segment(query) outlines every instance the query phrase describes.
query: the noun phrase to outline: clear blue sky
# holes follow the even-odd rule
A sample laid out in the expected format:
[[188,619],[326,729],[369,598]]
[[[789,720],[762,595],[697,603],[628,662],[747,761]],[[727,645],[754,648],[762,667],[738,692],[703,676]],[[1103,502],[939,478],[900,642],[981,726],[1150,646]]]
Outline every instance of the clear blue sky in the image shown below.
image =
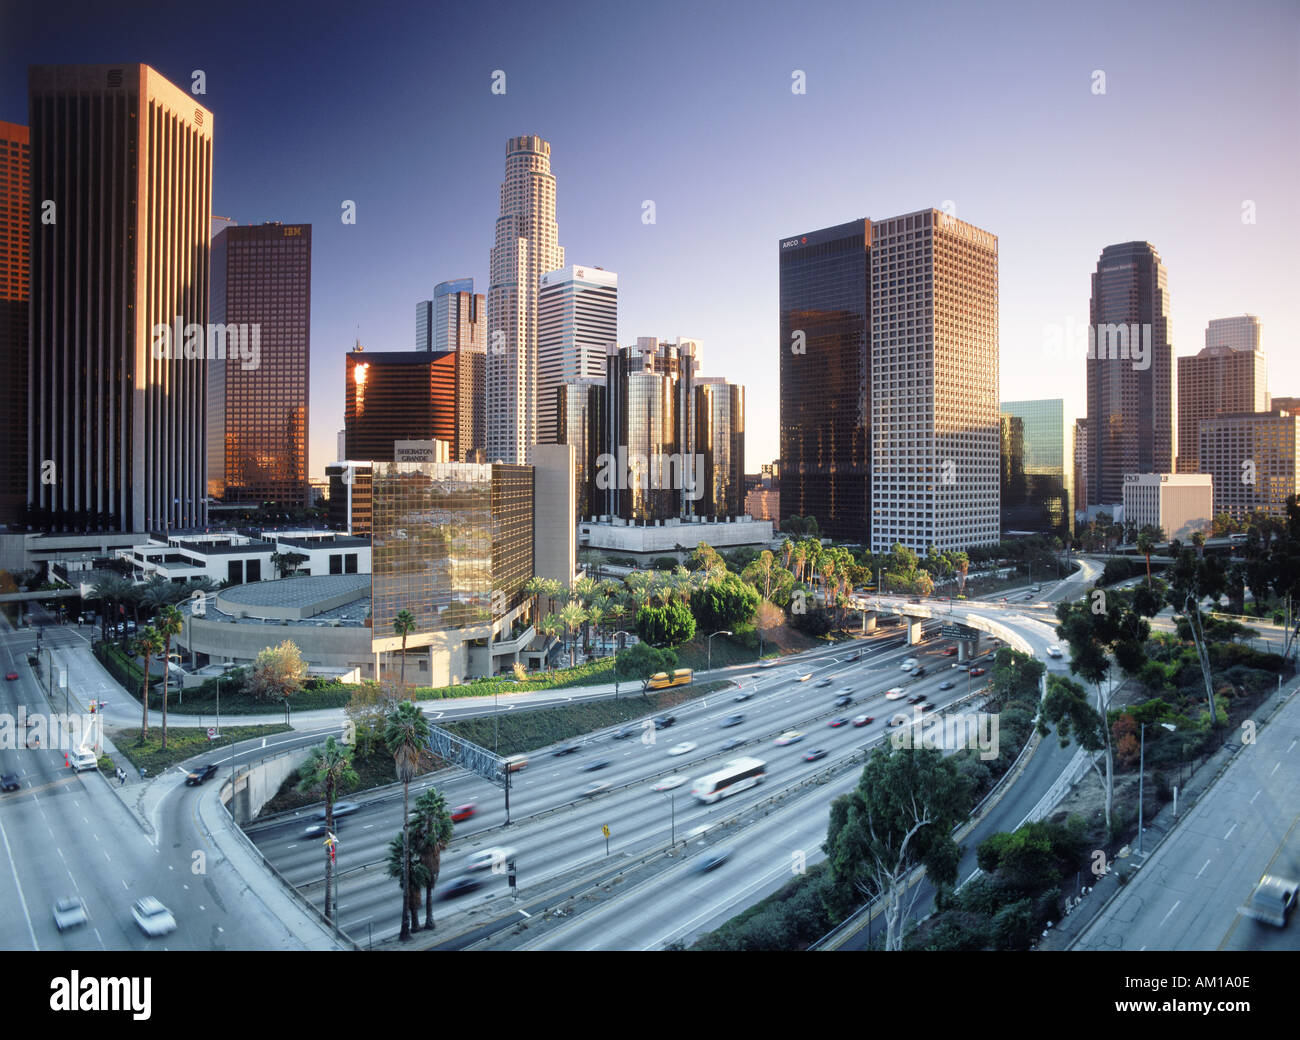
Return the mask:
[[[620,274],[620,342],[644,335],[701,339],[705,370],[748,387],[747,470],[777,456],[777,249],[779,238],[860,217],[880,218],[951,201],[956,215],[999,236],[1002,399],[1064,396],[1069,414],[1084,415],[1084,362],[1047,351],[1045,326],[1087,323],[1089,276],[1105,244],[1149,239],[1168,267],[1174,344],[1179,355],[1200,349],[1207,319],[1246,312],[1261,315],[1273,393],[1300,396],[1300,293],[1296,289],[1300,7],[1293,2],[1020,4],[916,3],[555,3],[369,4],[30,4],[36,11],[0,13],[0,118],[25,123],[27,64],[143,61],[186,88],[195,69],[206,71],[205,105],[215,113],[215,211],[244,223],[277,220],[314,224],[311,472],[332,461],[342,417],[343,355],[357,336],[371,349],[408,349],[414,342],[414,304],[443,279],[471,274],[484,292],[507,137],[532,132],[551,141],[560,234],[569,262],[603,266]],[[342,225],[340,204],[356,200],[357,224]],[[494,69],[506,71],[506,95],[490,93]],[[806,72],[807,94],[791,93],[794,69]],[[656,202],[656,224],[641,223],[644,199]],[[1106,73],[1106,94],[1093,94],[1093,70]],[[1256,224],[1242,224],[1243,201],[1255,202]]]

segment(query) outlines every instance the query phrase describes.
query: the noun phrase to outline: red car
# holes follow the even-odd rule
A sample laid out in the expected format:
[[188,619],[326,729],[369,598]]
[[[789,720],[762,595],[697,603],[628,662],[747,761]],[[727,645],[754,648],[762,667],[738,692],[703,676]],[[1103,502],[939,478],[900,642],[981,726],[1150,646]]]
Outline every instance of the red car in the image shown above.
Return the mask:
[[973,677],[978,677],[987,673],[987,669],[981,667],[971,668],[969,674]]
[[942,651],[943,656],[954,656],[957,652],[957,647],[948,647]]
[[6,674],[6,680],[11,681],[18,680],[19,676],[16,671],[11,671]]
[[453,822],[460,822],[470,818],[476,814],[476,803],[468,803],[454,808],[451,813],[451,818]]
[[838,717],[831,719],[828,723],[829,728],[837,728],[847,725],[848,720],[842,717]]

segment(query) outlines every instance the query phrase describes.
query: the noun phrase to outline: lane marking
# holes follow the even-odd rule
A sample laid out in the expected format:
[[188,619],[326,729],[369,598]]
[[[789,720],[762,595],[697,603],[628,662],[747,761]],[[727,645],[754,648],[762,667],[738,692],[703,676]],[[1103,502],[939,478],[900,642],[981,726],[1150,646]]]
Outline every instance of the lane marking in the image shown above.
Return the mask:
[[1199,878],[1204,871],[1209,865],[1211,860],[1207,859],[1202,867],[1194,877]]
[[1177,908],[1182,901],[1178,899],[1162,919],[1158,927],[1162,927],[1169,917]]
[[1227,832],[1222,840],[1227,840],[1233,832],[1237,825],[1235,821]]

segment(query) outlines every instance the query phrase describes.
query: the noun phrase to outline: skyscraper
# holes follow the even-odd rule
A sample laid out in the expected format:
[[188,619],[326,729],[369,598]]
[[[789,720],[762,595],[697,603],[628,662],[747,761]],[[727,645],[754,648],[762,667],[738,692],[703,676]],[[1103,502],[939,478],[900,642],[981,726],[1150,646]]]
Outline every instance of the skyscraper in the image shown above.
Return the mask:
[[[30,332],[28,496],[52,523],[140,531],[201,525],[205,509],[207,337],[213,129],[213,114],[146,65],[37,66],[28,69],[33,198],[53,203],[50,222],[33,212]],[[53,484],[41,479],[45,461],[52,463]]]
[[541,277],[538,310],[538,440],[542,443],[560,443],[557,425],[556,394],[562,384],[584,379],[604,379],[606,347],[617,342],[617,274],[599,268],[572,266],[545,273]]
[[435,286],[433,299],[419,302],[416,309],[416,350],[445,351],[465,349],[481,352],[485,351],[485,323],[486,319],[483,294],[474,294],[472,277],[441,282]]
[[1003,531],[1050,532],[1065,536],[1074,530],[1074,481],[1073,423],[1067,423],[1063,399],[1054,399],[1004,402],[1000,405],[1004,427],[1002,458],[1001,514]]
[[1074,419],[1073,436],[1073,483],[1072,506],[1075,511],[1075,521],[1080,510],[1086,508],[1087,498],[1087,420],[1085,416]]
[[694,390],[694,435],[687,447],[697,458],[699,472],[694,474],[698,486],[683,496],[686,513],[697,516],[732,517],[743,515],[745,511],[744,449],[745,445],[745,392],[743,386],[732,384],[720,377],[701,377],[696,380]]
[[1246,317],[1210,320],[1206,333],[1206,345],[1197,355],[1177,358],[1178,442],[1177,471],[1181,473],[1201,472],[1199,457],[1199,427],[1201,420],[1224,414],[1268,411],[1267,364],[1260,343],[1258,318]]
[[0,388],[0,524],[20,521],[25,514],[27,498],[28,319],[30,242],[30,163],[29,128],[0,120],[0,369],[5,377]]
[[859,220],[781,240],[779,248],[779,288],[780,456],[781,461],[780,518],[814,515],[824,535],[860,542],[867,541],[870,512],[870,426],[871,422],[870,269],[871,228],[868,220]]
[[265,501],[300,510],[308,505],[308,406],[310,359],[311,271],[311,225],[273,223],[256,226],[230,226],[217,233],[212,246],[211,313],[213,324],[241,327],[251,340],[256,329],[257,349],[209,361],[208,493],[234,501]]
[[1214,514],[1224,512],[1241,521],[1255,510],[1281,517],[1286,516],[1286,499],[1300,490],[1300,415],[1280,410],[1272,413],[1255,411],[1233,414],[1220,414],[1200,421],[1198,431],[1200,472],[1212,476]]
[[1177,448],[1174,420],[1176,374],[1170,337],[1167,273],[1151,243],[1135,241],[1104,247],[1092,278],[1089,356],[1087,362],[1088,471],[1086,484],[1089,507],[1113,507],[1123,502],[1124,474],[1173,473]]
[[870,385],[871,433],[870,502],[870,547],[873,552],[888,551],[897,542],[923,553],[932,545],[943,551],[997,543],[999,536],[999,406],[998,239],[991,233],[933,209],[871,222]]
[[528,134],[508,140],[505,178],[500,188],[500,209],[490,261],[490,282],[488,294],[488,347],[486,381],[487,409],[487,454],[489,461],[524,464],[529,446],[538,442],[537,412],[538,396],[538,297],[542,274],[564,268],[564,249],[558,245],[555,180],[550,171],[550,143]]

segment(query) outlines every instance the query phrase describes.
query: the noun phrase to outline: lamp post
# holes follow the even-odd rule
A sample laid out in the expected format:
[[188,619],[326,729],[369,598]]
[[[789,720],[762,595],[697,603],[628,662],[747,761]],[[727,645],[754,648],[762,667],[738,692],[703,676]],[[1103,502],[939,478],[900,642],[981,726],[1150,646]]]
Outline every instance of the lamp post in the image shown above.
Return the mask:
[[[619,681],[617,657],[619,650],[617,647],[615,650],[615,659],[614,670],[615,674],[616,700],[618,699],[619,693]],[[631,634],[623,629],[612,634],[611,638],[615,640],[620,636],[627,636]]]
[[712,634],[707,637],[708,649],[708,666],[706,671],[711,674],[711,642],[714,637],[721,635],[731,636],[733,633],[728,630],[721,630]]
[[666,797],[670,797],[670,832],[671,838],[670,843],[670,847],[675,847],[675,791],[670,792],[661,792]]

